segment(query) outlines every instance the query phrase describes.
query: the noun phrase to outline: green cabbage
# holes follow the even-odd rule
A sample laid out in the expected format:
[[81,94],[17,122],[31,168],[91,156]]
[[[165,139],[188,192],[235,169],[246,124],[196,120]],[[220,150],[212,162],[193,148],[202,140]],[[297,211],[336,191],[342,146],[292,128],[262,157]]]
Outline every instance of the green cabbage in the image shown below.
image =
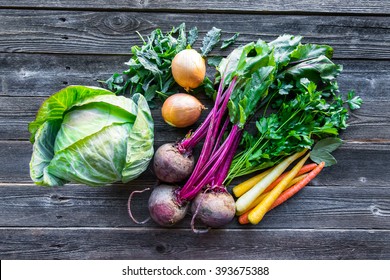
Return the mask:
[[146,169],[153,155],[153,143],[154,139],[153,120],[147,103],[144,97],[138,93],[130,99],[122,96],[118,96],[107,90],[95,87],[77,86],[69,86],[48,98],[42,105],[38,112],[35,120],[29,124],[30,140],[33,144],[33,152],[30,164],[30,175],[35,184],[47,186],[58,186],[70,182],[81,183],[92,186],[99,186],[119,181],[127,182],[136,178]]

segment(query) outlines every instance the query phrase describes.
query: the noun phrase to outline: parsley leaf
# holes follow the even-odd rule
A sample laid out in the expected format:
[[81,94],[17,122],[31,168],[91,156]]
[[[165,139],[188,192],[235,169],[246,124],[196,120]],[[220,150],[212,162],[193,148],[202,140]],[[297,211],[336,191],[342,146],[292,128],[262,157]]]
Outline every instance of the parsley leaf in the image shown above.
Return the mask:
[[347,102],[351,110],[355,110],[360,108],[363,102],[363,101],[359,96],[355,96],[355,92],[353,91],[349,91],[348,94]]

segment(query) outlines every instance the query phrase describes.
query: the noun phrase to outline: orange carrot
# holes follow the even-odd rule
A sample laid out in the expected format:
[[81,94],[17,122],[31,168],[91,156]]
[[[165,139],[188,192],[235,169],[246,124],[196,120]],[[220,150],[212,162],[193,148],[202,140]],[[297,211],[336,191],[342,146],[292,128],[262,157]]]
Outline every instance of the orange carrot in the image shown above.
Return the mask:
[[[298,173],[297,176],[298,176],[313,170],[317,165],[316,163],[309,163],[311,164],[304,165]],[[280,176],[263,191],[266,192],[267,192],[273,189],[288,173],[288,171],[287,171]]]
[[252,209],[248,211],[241,215],[238,219],[239,223],[243,225],[244,224],[248,224],[249,222],[248,216],[250,212]]
[[283,192],[276,200],[272,205],[269,210],[270,210],[276,207],[290,198],[294,195],[304,187],[313,179],[318,175],[325,165],[325,162],[322,162],[308,174],[308,176],[301,181],[297,183],[293,186]]

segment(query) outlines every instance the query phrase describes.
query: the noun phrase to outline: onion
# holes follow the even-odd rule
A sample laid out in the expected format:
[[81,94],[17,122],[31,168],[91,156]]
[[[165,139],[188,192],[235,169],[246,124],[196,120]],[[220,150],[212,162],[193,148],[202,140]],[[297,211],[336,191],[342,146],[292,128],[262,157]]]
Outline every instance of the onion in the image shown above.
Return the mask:
[[180,128],[187,127],[195,123],[199,119],[201,112],[205,108],[198,99],[191,95],[183,93],[178,93],[173,95],[166,99],[162,107],[162,117],[169,125]]
[[172,62],[172,73],[174,80],[188,92],[191,88],[192,89],[196,88],[201,85],[205,77],[206,72],[206,68],[205,61],[202,57],[196,50],[192,49],[186,49],[179,52],[174,58]]

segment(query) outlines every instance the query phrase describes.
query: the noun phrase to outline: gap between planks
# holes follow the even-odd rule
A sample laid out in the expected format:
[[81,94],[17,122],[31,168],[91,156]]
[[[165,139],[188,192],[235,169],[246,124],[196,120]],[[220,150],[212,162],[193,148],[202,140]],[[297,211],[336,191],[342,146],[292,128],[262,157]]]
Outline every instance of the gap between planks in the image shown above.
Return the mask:
[[[153,227],[17,227],[11,226],[13,227],[0,227],[0,231],[3,230],[32,230],[39,229],[51,231],[59,231],[63,230],[74,231],[86,230],[105,231],[157,231],[162,231],[171,232],[175,231],[184,232],[189,232],[193,231],[189,228],[175,228]],[[297,229],[287,228],[264,229],[258,228],[216,228],[211,230],[209,233],[216,232],[240,232],[244,231],[257,232],[283,232],[287,231],[292,232],[361,232],[380,233],[378,232],[390,233],[390,229],[369,229],[347,228],[328,229],[324,228],[301,228]]]
[[167,8],[123,7],[111,8],[103,7],[105,8],[93,7],[64,7],[42,6],[28,7],[30,6],[0,6],[0,10],[31,10],[54,11],[68,11],[99,12],[124,12],[155,13],[196,14],[224,14],[228,15],[232,14],[265,15],[282,15],[311,16],[309,15],[318,16],[340,16],[344,17],[365,16],[381,17],[388,16],[390,12],[383,12],[383,10],[377,13],[365,10],[362,12],[355,12],[343,11],[343,12],[332,10],[327,11],[303,10],[292,9],[288,10],[280,10],[276,9],[272,10],[251,10],[247,8],[241,10],[232,8],[232,9],[211,8],[202,10],[196,8],[190,9],[192,8],[174,7]]

